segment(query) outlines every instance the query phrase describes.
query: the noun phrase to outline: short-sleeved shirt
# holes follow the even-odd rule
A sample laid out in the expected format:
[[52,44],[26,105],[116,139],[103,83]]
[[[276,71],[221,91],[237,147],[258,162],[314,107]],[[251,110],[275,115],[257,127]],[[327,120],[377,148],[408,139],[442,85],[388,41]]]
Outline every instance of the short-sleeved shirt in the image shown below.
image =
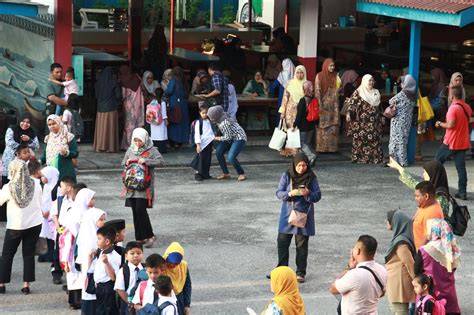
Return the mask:
[[229,107],[229,98],[228,81],[222,74],[221,72],[216,71],[212,76],[212,80],[211,82],[213,90],[216,90],[220,92],[219,98],[221,102],[217,105],[222,105],[225,112],[227,112]]
[[465,102],[461,101],[454,101],[450,106],[447,113],[446,117],[446,121],[455,121],[454,127],[446,130],[444,140],[444,144],[448,145],[450,150],[466,150],[470,148],[469,129],[469,118],[472,114],[472,110]]
[[[130,295],[131,291],[134,287],[135,286],[138,272],[139,271],[143,269],[142,263],[137,266],[136,266],[129,262],[127,262],[130,272],[130,276],[127,290],[127,294]],[[123,266],[119,271],[116,277],[114,288],[114,290],[125,290],[125,282],[123,270]],[[136,268],[138,268],[138,271],[136,271]]]
[[58,97],[62,97],[63,91],[63,86],[50,81],[48,81],[45,86],[45,91],[46,97],[47,99],[50,95],[54,95]]
[[437,202],[432,205],[428,207],[424,208],[419,208],[415,214],[413,221],[413,234],[416,250],[418,250],[421,246],[425,244],[426,238],[426,224],[428,220],[433,219],[444,219],[444,215],[440,204]]
[[155,293],[155,289],[153,281],[149,279],[148,281],[147,279],[147,284],[143,294],[143,298],[141,302],[140,299],[140,287],[141,283],[140,282],[139,286],[136,291],[132,301],[133,304],[141,304],[143,307],[147,304],[152,304],[154,301]]
[[358,267],[365,266],[371,269],[377,276],[385,288],[387,279],[387,273],[385,267],[373,261],[360,262],[355,269],[350,270],[341,278],[336,280],[335,283],[336,288],[342,295],[341,311],[343,315],[376,315],[378,314],[377,310],[378,302],[383,292],[376,280],[370,271]]
[[94,273],[94,279],[95,283],[105,283],[111,280],[106,270],[105,265],[102,260],[102,255],[107,255],[107,258],[115,273],[117,275],[120,268],[121,261],[121,257],[116,251],[112,250],[110,253],[104,254],[103,250],[95,262]]

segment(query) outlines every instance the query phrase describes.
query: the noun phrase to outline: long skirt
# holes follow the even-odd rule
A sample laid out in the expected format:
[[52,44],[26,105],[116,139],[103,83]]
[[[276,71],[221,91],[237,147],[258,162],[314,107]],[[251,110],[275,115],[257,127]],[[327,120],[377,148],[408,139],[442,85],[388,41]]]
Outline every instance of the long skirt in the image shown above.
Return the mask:
[[111,112],[99,112],[97,113],[95,129],[94,140],[93,146],[95,151],[118,152],[119,148],[118,125],[118,111],[113,111]]
[[325,128],[320,128],[322,127],[317,128],[317,132],[316,151],[319,152],[336,152],[338,149],[338,140],[339,126],[330,126]]

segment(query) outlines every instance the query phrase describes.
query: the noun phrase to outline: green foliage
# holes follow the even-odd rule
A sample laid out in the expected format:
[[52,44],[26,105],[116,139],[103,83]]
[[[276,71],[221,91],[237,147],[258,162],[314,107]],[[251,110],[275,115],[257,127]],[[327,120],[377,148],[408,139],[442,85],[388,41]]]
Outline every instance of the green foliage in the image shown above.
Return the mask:
[[234,6],[230,4],[228,4],[223,6],[221,19],[220,19],[219,23],[224,24],[230,23],[234,22],[236,15],[235,16],[236,13],[234,9]]

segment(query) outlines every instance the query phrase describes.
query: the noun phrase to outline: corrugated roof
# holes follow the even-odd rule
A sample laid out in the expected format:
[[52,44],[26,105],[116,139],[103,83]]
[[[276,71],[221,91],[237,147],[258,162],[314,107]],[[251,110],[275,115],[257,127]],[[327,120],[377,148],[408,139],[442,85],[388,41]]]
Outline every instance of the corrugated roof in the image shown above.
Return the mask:
[[362,2],[373,3],[377,3],[392,6],[414,9],[453,14],[456,14],[460,12],[469,8],[474,7],[474,0],[438,0],[434,1],[430,0],[359,0]]

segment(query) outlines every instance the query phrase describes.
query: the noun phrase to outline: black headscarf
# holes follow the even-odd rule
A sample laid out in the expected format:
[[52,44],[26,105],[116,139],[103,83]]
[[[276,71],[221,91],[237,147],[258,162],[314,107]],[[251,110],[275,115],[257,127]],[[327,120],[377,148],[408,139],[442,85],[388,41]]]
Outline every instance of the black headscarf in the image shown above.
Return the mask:
[[[21,136],[23,135],[27,135],[30,139],[28,143],[32,142],[36,136],[36,134],[32,127],[31,128],[32,122],[32,116],[30,113],[26,112],[19,117],[17,124],[10,127],[13,131],[13,133],[14,141],[20,144],[25,143],[25,142],[21,140]],[[25,119],[29,119],[30,123],[30,128],[24,130],[20,127],[20,123]]]
[[[303,153],[297,153],[294,157],[293,162],[288,169],[288,174],[292,182],[292,189],[298,189],[300,185],[304,185],[307,188],[309,188],[311,182],[316,176],[312,170],[309,161],[308,157]],[[307,164],[307,168],[305,173],[301,174],[297,173],[296,167],[299,162],[303,161]]]
[[448,180],[445,168],[438,160],[433,160],[428,162],[423,165],[423,169],[426,171],[430,178],[430,182],[432,183],[435,188],[437,192],[442,191],[449,194],[449,189]]
[[413,257],[415,256],[415,247],[413,239],[412,219],[400,210],[394,210],[387,213],[387,219],[391,226],[393,232],[393,236],[388,248],[385,258],[385,262],[388,262],[395,253],[399,244],[405,244],[409,247]]

